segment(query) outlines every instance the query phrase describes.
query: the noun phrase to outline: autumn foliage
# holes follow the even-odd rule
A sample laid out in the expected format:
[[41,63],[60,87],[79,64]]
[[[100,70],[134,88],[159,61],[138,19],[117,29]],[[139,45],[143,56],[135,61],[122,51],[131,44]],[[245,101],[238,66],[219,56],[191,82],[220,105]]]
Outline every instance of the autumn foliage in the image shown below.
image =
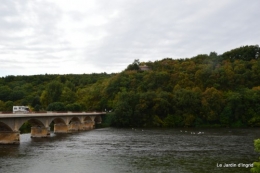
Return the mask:
[[[176,59],[166,58],[159,61],[151,62],[140,62],[136,60],[120,73],[114,74],[109,74],[103,73],[99,74],[69,75],[48,75],[22,76],[7,76],[0,79],[0,110],[6,111],[11,110],[12,105],[29,105],[35,110],[53,110],[57,109],[62,110],[106,111],[111,112],[107,115],[110,125],[124,127],[155,127],[212,126],[238,127],[245,126],[260,126],[260,61],[259,57],[260,48],[257,46],[246,46],[231,50],[220,55],[212,51],[209,55],[198,55],[192,58],[186,59]],[[138,67],[142,65],[148,66],[149,70],[143,71]]]

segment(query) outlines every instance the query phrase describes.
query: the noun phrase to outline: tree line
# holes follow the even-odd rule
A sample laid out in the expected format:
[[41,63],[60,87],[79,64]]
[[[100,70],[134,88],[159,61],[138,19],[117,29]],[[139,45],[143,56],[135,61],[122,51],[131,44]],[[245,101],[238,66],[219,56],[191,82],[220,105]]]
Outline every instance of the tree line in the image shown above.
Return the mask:
[[[137,59],[133,63],[128,65],[126,69],[120,73],[112,74],[103,73],[99,74],[67,75],[48,75],[22,76],[8,76],[0,78],[0,110],[5,111],[11,111],[12,105],[30,105],[34,111],[50,110],[57,111],[108,111],[106,121],[109,125],[121,127],[185,127],[218,126],[233,127],[260,126],[260,64],[259,55],[260,49],[258,45],[253,46],[245,46],[231,50],[220,55],[215,52],[195,56],[195,57],[183,59],[175,59],[167,58],[153,62],[141,62]],[[143,65],[147,66],[149,70],[141,70]]]

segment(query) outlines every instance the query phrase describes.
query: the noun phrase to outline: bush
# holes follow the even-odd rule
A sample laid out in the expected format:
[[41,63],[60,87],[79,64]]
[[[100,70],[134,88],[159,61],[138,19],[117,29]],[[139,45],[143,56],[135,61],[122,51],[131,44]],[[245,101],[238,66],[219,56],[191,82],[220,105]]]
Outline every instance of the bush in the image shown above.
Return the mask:
[[66,109],[63,103],[61,102],[56,102],[49,104],[47,108],[47,111],[66,111]]
[[[253,168],[252,167],[250,171],[253,173],[260,173],[260,162],[254,162],[253,165],[254,165]],[[256,139],[255,141],[254,139],[254,147],[256,152],[260,152],[260,139]]]

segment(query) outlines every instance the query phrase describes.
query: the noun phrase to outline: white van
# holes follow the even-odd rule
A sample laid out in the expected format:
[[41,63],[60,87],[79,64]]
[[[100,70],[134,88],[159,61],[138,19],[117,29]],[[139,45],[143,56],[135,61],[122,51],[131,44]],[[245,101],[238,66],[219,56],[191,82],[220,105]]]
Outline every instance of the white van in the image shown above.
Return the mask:
[[29,107],[27,106],[13,106],[13,113],[29,113]]

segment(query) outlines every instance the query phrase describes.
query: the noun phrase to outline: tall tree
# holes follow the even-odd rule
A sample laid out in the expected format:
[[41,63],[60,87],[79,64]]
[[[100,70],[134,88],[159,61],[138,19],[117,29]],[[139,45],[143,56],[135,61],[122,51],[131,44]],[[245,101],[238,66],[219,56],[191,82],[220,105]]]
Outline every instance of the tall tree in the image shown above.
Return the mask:
[[57,102],[60,101],[61,96],[62,94],[63,84],[57,81],[54,81],[50,83],[47,86],[47,87],[45,91],[44,90],[41,96],[41,101],[42,105],[46,106],[53,102]]

